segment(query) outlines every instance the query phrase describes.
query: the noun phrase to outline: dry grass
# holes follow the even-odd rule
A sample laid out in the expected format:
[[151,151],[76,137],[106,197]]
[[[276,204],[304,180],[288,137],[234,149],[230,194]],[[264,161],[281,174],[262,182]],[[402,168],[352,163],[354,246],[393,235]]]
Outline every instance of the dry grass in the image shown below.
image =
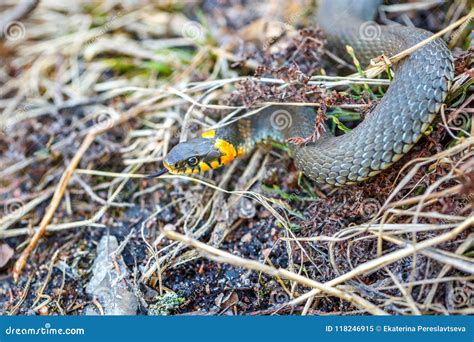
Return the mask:
[[[392,169],[362,185],[339,189],[319,188],[298,175],[282,148],[260,147],[244,160],[217,172],[194,177],[166,176],[158,180],[143,179],[143,175],[155,171],[171,146],[205,128],[216,127],[259,112],[262,107],[277,103],[270,94],[291,94],[284,103],[323,107],[312,92],[323,87],[334,91],[332,106],[340,111],[365,111],[371,104],[362,88],[370,86],[373,91],[390,83],[387,79],[314,75],[301,86],[291,79],[243,76],[265,62],[270,72],[281,73],[279,54],[300,52],[314,37],[299,40],[297,32],[291,28],[277,40],[267,36],[256,39],[252,34],[259,17],[270,17],[291,25],[309,23],[308,6],[304,0],[286,8],[261,4],[252,12],[229,6],[220,20],[211,21],[208,7],[192,21],[181,12],[192,13],[196,6],[171,3],[157,5],[147,1],[132,4],[109,1],[105,3],[44,0],[17,28],[19,34],[3,41],[0,51],[5,62],[0,68],[0,163],[1,209],[0,238],[15,249],[15,255],[2,274],[5,310],[11,314],[32,312],[39,313],[81,314],[89,304],[101,308],[96,299],[87,297],[81,288],[87,283],[97,240],[103,233],[116,235],[124,243],[114,257],[133,259],[127,263],[133,277],[125,280],[141,300],[143,314],[160,295],[173,290],[186,300],[180,310],[187,313],[199,310],[214,314],[473,314],[473,269],[474,142],[472,120],[472,54],[460,55],[469,25],[467,2],[459,1],[424,10],[437,18],[439,35],[451,36],[451,43],[457,56],[457,75],[441,119],[433,127],[433,133]],[[407,9],[390,16],[395,7],[385,7],[386,20],[419,20],[420,12]],[[299,69],[284,69],[288,74],[321,71],[320,62],[298,65]],[[250,110],[239,99],[248,95],[249,88],[260,95]],[[320,51],[343,66],[347,64],[324,49]],[[229,271],[238,272],[240,277],[222,282]],[[235,36],[247,42],[244,52]]]

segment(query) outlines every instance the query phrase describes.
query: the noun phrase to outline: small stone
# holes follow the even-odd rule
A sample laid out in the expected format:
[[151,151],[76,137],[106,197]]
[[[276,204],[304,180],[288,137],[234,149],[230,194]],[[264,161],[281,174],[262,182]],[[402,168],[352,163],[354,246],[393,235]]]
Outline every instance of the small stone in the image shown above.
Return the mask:
[[252,241],[252,234],[250,233],[248,233],[244,235],[241,239],[242,242],[246,243]]
[[176,229],[176,227],[172,224],[166,224],[163,228],[163,230],[168,231],[175,231]]
[[[112,257],[112,253],[118,249],[118,243],[116,237],[104,235],[97,246],[97,255],[92,268],[92,276],[86,287],[86,292],[97,299],[103,307],[105,315],[135,315],[138,307],[138,301],[132,287],[127,281],[129,274],[128,270],[120,254]],[[94,310],[87,310],[87,314],[93,314]]]
[[42,307],[41,307],[38,312],[40,316],[45,316],[49,315],[49,310],[47,305],[46,305]]

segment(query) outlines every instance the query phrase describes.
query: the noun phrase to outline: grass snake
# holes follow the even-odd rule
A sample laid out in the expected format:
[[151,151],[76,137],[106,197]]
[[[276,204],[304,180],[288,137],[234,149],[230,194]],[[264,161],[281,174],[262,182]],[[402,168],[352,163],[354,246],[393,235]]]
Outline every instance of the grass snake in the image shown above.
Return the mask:
[[[362,181],[381,172],[406,154],[423,135],[440,110],[454,76],[453,58],[443,39],[435,39],[403,59],[394,66],[395,76],[381,101],[356,128],[340,136],[335,136],[327,131],[317,141],[304,144],[289,144],[296,166],[306,175],[315,181],[339,186]],[[275,105],[266,108],[259,113],[218,129],[205,132],[201,136],[176,145],[164,159],[164,169],[153,176],[169,171],[176,174],[191,174],[217,168],[246,153],[258,142],[269,139],[284,141],[293,137],[308,137],[314,133],[315,113],[311,107],[302,107]],[[316,18],[317,24],[323,29],[330,45],[342,54],[346,45],[352,46],[358,59],[365,65],[373,58],[381,55],[392,56],[430,37],[431,33],[421,29],[398,25],[380,26],[372,22],[380,0],[328,0],[319,2]]]

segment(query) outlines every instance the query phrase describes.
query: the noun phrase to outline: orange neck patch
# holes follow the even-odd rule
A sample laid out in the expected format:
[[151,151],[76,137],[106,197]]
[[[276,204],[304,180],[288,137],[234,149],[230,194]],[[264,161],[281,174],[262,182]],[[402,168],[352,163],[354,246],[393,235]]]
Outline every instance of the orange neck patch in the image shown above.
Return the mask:
[[216,139],[216,142],[214,146],[222,153],[221,160],[222,164],[227,164],[229,163],[236,158],[239,154],[236,149],[232,144],[227,141],[220,139]]

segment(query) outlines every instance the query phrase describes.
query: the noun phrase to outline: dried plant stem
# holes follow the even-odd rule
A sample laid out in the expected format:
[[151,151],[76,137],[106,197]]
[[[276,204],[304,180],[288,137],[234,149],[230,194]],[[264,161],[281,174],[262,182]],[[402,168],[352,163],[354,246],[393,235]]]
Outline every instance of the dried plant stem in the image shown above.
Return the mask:
[[[467,21],[472,19],[474,15],[474,10],[472,12],[461,18],[455,22],[430,37],[411,47],[389,58],[390,63],[394,64],[401,60],[420,48],[443,35],[461,25]],[[386,70],[386,65],[384,60],[375,64],[364,71],[365,75],[369,78],[375,77]],[[358,77],[358,74],[354,74],[353,77]]]
[[[335,286],[345,282],[361,274],[381,268],[395,262],[400,259],[416,253],[424,249],[444,242],[452,239],[461,233],[474,225],[474,217],[471,216],[457,227],[446,234],[440,235],[430,239],[422,241],[415,245],[411,245],[404,248],[369,261],[360,265],[348,272],[324,284],[326,285]],[[288,303],[288,305],[296,305],[322,292],[318,288],[311,291]]]
[[128,111],[125,115],[115,118],[109,122],[102,123],[95,126],[88,132],[78,150],[62,175],[49,206],[40,223],[39,228],[35,233],[29,243],[16,262],[13,271],[13,277],[15,281],[17,281],[28,260],[30,255],[38,244],[59,205],[66,189],[69,181],[84,154],[94,141],[96,137],[111,129],[111,128],[121,124],[139,115],[152,103],[161,97],[157,98],[153,98],[140,105]]
[[198,249],[211,259],[218,262],[228,263],[240,267],[253,270],[258,272],[262,272],[274,277],[278,277],[294,281],[306,286],[315,288],[319,292],[323,292],[327,294],[344,300],[374,315],[388,315],[387,313],[363,298],[353,293],[343,291],[329,285],[321,283],[287,270],[279,268],[272,267],[253,260],[245,259],[213,247],[182,234],[169,230],[163,230],[163,233],[167,238],[180,241],[190,246]]

